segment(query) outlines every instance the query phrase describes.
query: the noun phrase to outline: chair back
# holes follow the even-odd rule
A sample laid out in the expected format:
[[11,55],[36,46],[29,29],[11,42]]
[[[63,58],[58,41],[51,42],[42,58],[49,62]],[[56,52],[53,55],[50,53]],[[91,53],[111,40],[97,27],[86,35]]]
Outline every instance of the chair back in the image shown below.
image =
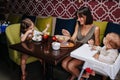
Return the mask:
[[[16,64],[20,65],[21,59],[21,53],[20,52],[9,48],[9,45],[16,44],[21,42],[20,39],[20,24],[13,24],[9,26],[6,28],[6,35],[8,47],[9,56],[11,60],[15,62]],[[37,58],[33,57],[29,57],[26,62],[26,64],[39,60]],[[38,30],[36,27],[34,28],[37,30]]]
[[13,24],[11,25],[6,28],[6,36],[8,41],[10,45],[13,44],[19,43],[20,41],[20,24]]
[[9,25],[6,29],[5,33],[6,33],[7,42],[8,46],[8,50],[10,59],[14,61],[16,63],[19,65],[19,64],[21,64],[16,62],[20,62],[19,56],[20,57],[21,57],[20,53],[18,51],[10,49],[9,46],[10,45],[15,44],[20,42],[20,24],[11,24],[13,25]]

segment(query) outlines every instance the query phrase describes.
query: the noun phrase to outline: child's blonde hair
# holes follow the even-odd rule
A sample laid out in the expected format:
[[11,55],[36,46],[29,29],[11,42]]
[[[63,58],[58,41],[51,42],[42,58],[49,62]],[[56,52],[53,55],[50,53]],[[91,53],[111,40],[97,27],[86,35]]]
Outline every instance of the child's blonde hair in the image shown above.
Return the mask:
[[120,49],[120,35],[116,33],[112,32],[110,33],[106,34],[109,35],[110,35],[110,39],[109,43],[112,47],[114,49]]

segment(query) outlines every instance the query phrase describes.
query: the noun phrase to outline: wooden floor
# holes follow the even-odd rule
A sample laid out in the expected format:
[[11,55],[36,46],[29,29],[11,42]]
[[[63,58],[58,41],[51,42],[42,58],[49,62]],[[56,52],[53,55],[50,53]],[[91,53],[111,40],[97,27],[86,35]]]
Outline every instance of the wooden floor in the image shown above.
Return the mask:
[[[14,69],[11,68],[8,63],[1,61],[0,62],[0,80],[20,80],[21,76],[20,78],[21,72],[21,71],[19,66],[14,66]],[[27,80],[43,80],[42,67],[40,63],[39,62],[35,62],[33,63],[32,63],[28,65],[27,66]],[[55,69],[54,70],[54,74],[55,80],[67,80],[67,78],[69,75],[70,74],[61,71],[59,70],[58,72],[57,68]],[[101,77],[102,76],[99,76],[95,77],[89,80],[102,80],[100,79]]]
[[[0,80],[20,80],[21,78],[21,73],[20,66],[15,65],[17,64],[13,64],[13,62],[9,59],[6,47],[2,46],[0,46],[0,55],[1,53],[0,58]],[[43,70],[42,66],[39,62],[38,60],[37,62],[31,63],[27,65],[27,79],[25,80],[43,80],[43,73],[42,69]],[[69,73],[68,73],[64,70],[59,67],[55,67],[54,70],[54,75],[55,79],[53,80],[67,80],[68,76],[69,78]],[[101,80],[101,76],[99,75],[94,76],[96,77],[90,77],[90,79],[88,80]],[[120,71],[116,78],[116,80],[120,80]],[[11,64],[13,65],[15,66],[11,66]],[[106,80],[110,80],[109,78]]]

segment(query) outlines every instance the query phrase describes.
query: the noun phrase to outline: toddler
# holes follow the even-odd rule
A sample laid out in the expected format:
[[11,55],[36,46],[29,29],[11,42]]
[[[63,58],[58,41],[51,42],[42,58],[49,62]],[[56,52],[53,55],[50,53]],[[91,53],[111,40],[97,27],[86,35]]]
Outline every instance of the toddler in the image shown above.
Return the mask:
[[[119,35],[115,33],[111,32],[112,33],[108,33],[106,36],[105,38],[104,36],[103,42],[104,46],[103,47],[97,46],[93,46],[92,49],[94,50],[98,50],[98,53],[93,56],[94,58],[102,62],[109,64],[113,64],[118,56],[118,49],[120,49],[120,35]],[[92,74],[90,75],[95,75],[95,72],[93,71],[90,73],[89,73],[85,72],[87,73],[82,75],[84,76],[82,77],[89,78],[89,75]],[[103,79],[105,78],[104,76]]]
[[[34,29],[35,27],[34,23],[28,18],[27,18],[23,20],[22,21],[20,25],[20,32],[21,42],[27,41],[32,39],[33,36],[35,32],[40,32]],[[21,66],[22,76],[21,80],[25,80],[26,78],[26,71],[25,73],[26,65],[26,60],[28,59],[29,55],[25,54],[22,54],[21,59]],[[48,32],[47,31],[49,27],[49,25],[47,25],[45,29],[41,32],[42,33]],[[26,49],[28,49],[27,47]],[[24,46],[23,45],[23,47],[24,47]],[[41,60],[40,59],[40,61],[41,61]]]

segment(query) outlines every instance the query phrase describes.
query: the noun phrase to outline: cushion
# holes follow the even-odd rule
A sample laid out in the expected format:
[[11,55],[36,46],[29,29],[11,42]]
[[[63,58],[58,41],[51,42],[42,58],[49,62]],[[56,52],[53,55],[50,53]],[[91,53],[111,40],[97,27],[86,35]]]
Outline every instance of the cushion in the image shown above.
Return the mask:
[[74,33],[75,26],[76,22],[76,19],[67,19],[57,18],[56,21],[55,30],[54,34],[56,35],[60,34],[58,35],[62,35],[62,29],[65,29],[69,31],[71,35]]
[[112,23],[113,22],[108,22],[107,27],[105,32],[105,36],[104,34],[105,37],[107,33],[114,32],[118,34],[120,34],[120,24]]
[[10,21],[10,24],[15,24],[20,22],[21,16],[20,14],[9,14],[8,19],[6,20]]
[[50,24],[50,26],[48,30],[48,33],[49,31],[51,36],[52,32],[52,20],[53,20],[52,16],[48,16],[50,17],[37,17],[36,22],[36,27],[37,27],[39,31],[43,31],[46,27],[47,24]]
[[106,28],[108,22],[106,21],[101,22],[99,21],[95,21],[92,23],[96,26],[100,27],[100,44],[101,44],[103,39]]
[[21,20],[25,19],[26,18],[27,18],[31,19],[31,20],[34,24],[36,20],[36,16],[33,16],[23,15]]

